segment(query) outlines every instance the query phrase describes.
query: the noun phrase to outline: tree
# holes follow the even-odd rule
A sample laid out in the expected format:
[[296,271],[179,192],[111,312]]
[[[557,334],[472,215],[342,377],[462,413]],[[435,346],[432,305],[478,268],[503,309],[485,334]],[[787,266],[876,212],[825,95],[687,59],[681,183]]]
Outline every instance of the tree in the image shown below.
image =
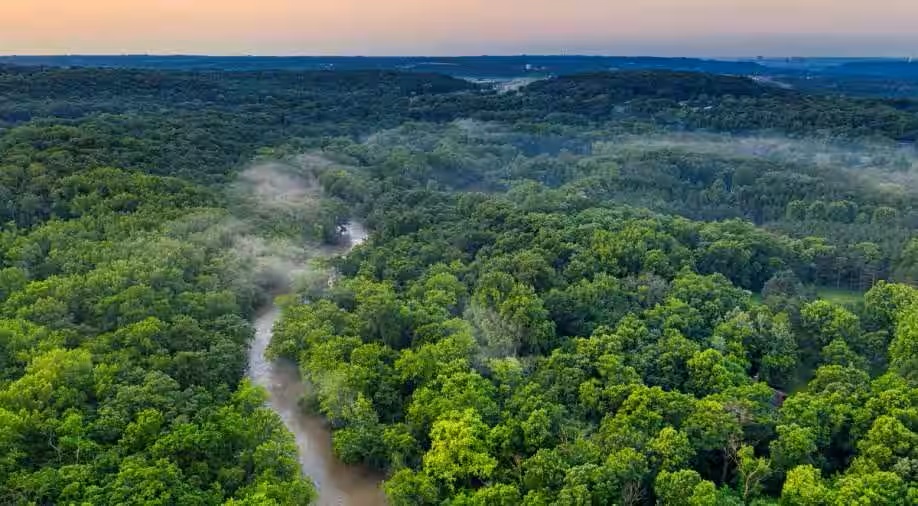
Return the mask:
[[[918,433],[910,429],[898,419],[888,415],[877,417],[865,438],[858,441],[859,458],[854,467],[873,468],[883,470],[910,469],[918,448]],[[912,471],[905,471],[905,478],[911,477]],[[863,461],[869,461],[869,465]]]
[[712,394],[722,392],[743,381],[742,377],[734,373],[725,363],[725,359],[721,353],[713,349],[697,352],[687,361],[688,373],[688,380],[685,386],[687,390],[693,393],[698,397],[702,397]]
[[828,216],[828,210],[826,205],[824,201],[818,200],[811,202],[807,209],[807,219],[819,221],[826,220]]
[[913,383],[918,381],[918,310],[908,308],[899,320],[894,338],[890,344],[889,355],[891,368]]
[[461,372],[469,367],[476,345],[471,326],[464,320],[454,319],[443,323],[438,329],[450,334],[433,343],[426,343],[416,348],[403,350],[395,362],[395,369],[403,382],[420,385],[429,383],[441,375],[448,375]]
[[135,505],[148,504],[166,505],[186,498],[187,487],[182,483],[181,472],[174,464],[164,459],[154,462],[147,461],[142,457],[133,457],[124,460],[114,481],[106,490],[104,495],[105,501],[110,501],[115,503]]
[[876,320],[876,324],[880,326],[891,326],[895,324],[897,319],[912,305],[918,302],[918,291],[909,285],[888,283],[884,281],[880,281],[865,294],[866,311],[869,316]]
[[648,348],[645,352],[648,356],[643,357],[645,371],[644,373],[645,381],[649,384],[658,385],[667,389],[682,389],[689,378],[688,362],[699,352],[699,345],[683,336],[678,331],[668,328],[663,339],[657,344]]
[[786,313],[780,313],[772,319],[770,328],[767,332],[763,332],[758,334],[763,341],[757,347],[763,351],[760,368],[761,377],[771,385],[778,387],[786,387],[792,384],[794,380],[793,376],[794,370],[798,366],[799,355],[797,339],[791,326],[790,319]]
[[484,336],[485,344],[493,356],[501,356],[536,353],[550,349],[554,345],[555,331],[544,303],[531,286],[516,282],[507,274],[501,272],[493,273],[485,274],[479,283],[471,309],[471,317]]
[[755,457],[753,448],[744,444],[739,450],[735,456],[738,476],[738,489],[741,494],[744,501],[747,502],[753,497],[757,496],[761,491],[763,482],[771,475],[772,471],[768,459]]
[[439,504],[439,490],[434,480],[423,472],[416,472],[409,469],[403,469],[398,471],[389,479],[383,485],[387,498],[393,506],[423,506]]
[[835,339],[823,348],[821,352],[822,358],[822,363],[827,364],[835,364],[843,366],[866,369],[867,365],[867,361],[850,349],[846,342],[840,339]]
[[802,221],[807,218],[808,206],[805,201],[795,200],[787,204],[785,216],[788,220],[795,221]]
[[23,269],[16,267],[7,267],[0,269],[0,301],[4,301],[13,294],[23,289],[28,281],[27,273]]
[[347,426],[334,433],[333,444],[335,455],[347,464],[356,464],[362,462],[382,468],[387,464],[387,458],[385,444],[383,437],[383,428],[379,422],[379,418],[372,404],[361,392],[354,403],[347,411],[345,418]]
[[490,477],[498,463],[488,452],[486,438],[488,429],[479,416],[472,408],[461,412],[451,412],[444,418],[434,422],[430,435],[431,441],[430,450],[423,456],[423,470],[430,476],[441,481],[451,489],[472,479],[484,480]]
[[676,506],[712,506],[717,504],[716,488],[712,482],[702,480],[698,473],[692,470],[680,470],[675,472],[661,471],[655,481],[654,490],[661,504]]
[[824,300],[819,300],[807,304],[801,308],[801,325],[807,337],[807,343],[820,348],[837,339],[856,348],[860,343],[861,331],[859,319],[852,313],[842,308]]
[[875,225],[887,226],[892,225],[899,219],[899,213],[896,209],[885,206],[879,206],[874,210],[871,221]]
[[874,472],[872,473],[850,473],[840,478],[837,484],[838,489],[835,501],[839,504],[867,505],[882,504],[907,504],[908,487],[901,477],[891,472]]
[[767,281],[762,290],[762,298],[766,300],[775,297],[798,298],[803,296],[804,292],[804,288],[802,283],[794,271],[789,269],[778,272]]
[[791,469],[788,473],[784,483],[781,495],[781,504],[785,506],[827,506],[834,503],[834,495],[829,487],[825,484],[819,470],[811,465],[802,465]]
[[664,471],[672,471],[683,469],[695,455],[695,451],[688,436],[683,432],[670,427],[664,427],[654,439],[649,442],[649,448],[653,453],[660,469]]
[[853,223],[858,213],[858,208],[855,203],[848,201],[833,201],[828,204],[826,213],[829,220],[841,223]]
[[361,333],[371,339],[377,339],[395,349],[399,349],[406,344],[405,335],[405,322],[407,315],[407,311],[398,299],[392,285],[385,283],[379,283],[366,279],[358,279],[353,285],[357,305],[356,314],[357,318],[362,324]]
[[519,491],[516,486],[508,484],[497,484],[481,488],[470,494],[464,494],[458,496],[450,503],[457,506],[514,506],[521,503],[521,496]]
[[742,429],[735,415],[729,411],[723,403],[710,399],[704,399],[696,402],[693,412],[685,421],[684,429],[699,452],[718,452],[722,463],[719,475],[720,482],[724,484],[727,480],[733,454],[740,446],[736,443],[742,440]]
[[463,412],[470,408],[479,416],[492,422],[498,414],[498,406],[495,400],[495,390],[492,383],[475,371],[464,371],[448,376],[439,376],[437,381],[431,385],[420,388],[415,393],[407,410],[407,421],[417,433],[426,433],[434,422],[450,412]]
[[[918,238],[912,238],[904,247],[900,253],[893,272],[894,278],[898,281],[913,285],[918,281]],[[0,282],[1,287],[3,282]]]
[[876,244],[872,242],[862,242],[853,245],[853,257],[859,272],[858,287],[861,289],[868,289],[873,286],[879,278],[883,265],[884,255],[880,247]]
[[770,445],[772,460],[778,469],[789,470],[798,466],[813,464],[818,449],[814,432],[809,428],[793,423],[788,425],[777,425],[777,431],[778,437]]
[[641,503],[645,494],[642,483],[649,470],[648,462],[645,456],[634,449],[626,448],[609,455],[604,464],[602,474],[607,488],[610,481],[616,484],[615,494],[607,490],[603,496],[598,497],[599,502],[607,503],[618,499],[623,505],[636,505]]

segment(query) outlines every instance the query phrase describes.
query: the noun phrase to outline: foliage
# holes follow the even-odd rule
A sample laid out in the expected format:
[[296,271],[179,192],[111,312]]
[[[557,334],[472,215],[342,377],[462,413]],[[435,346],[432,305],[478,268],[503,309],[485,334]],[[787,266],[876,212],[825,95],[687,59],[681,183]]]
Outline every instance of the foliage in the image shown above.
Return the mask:
[[264,394],[242,379],[251,329],[246,320],[256,302],[252,287],[237,283],[245,272],[225,244],[232,231],[224,228],[227,212],[210,206],[216,201],[211,193],[184,182],[110,169],[87,169],[47,182],[48,209],[54,216],[26,228],[8,227],[0,244],[3,289],[0,298],[0,468],[0,502],[7,504],[67,503],[114,504],[304,504],[314,497],[313,485],[301,477],[294,442],[278,417],[263,406]]
[[[914,141],[918,126],[914,112],[898,104],[781,90],[743,78],[678,72],[616,72],[556,78],[504,95],[447,77],[393,72],[185,72],[133,70],[0,69],[0,222],[0,502],[15,504],[304,504],[316,493],[300,472],[292,437],[243,376],[253,310],[266,298],[250,265],[233,250],[241,231],[229,182],[254,155],[270,160],[304,153],[321,199],[315,214],[280,214],[265,235],[334,239],[350,213],[374,230],[370,241],[332,264],[337,271],[330,286],[289,297],[269,352],[297,362],[314,395],[312,404],[334,430],[333,450],[345,463],[361,463],[387,472],[384,488],[392,504],[907,504],[915,501],[918,457],[918,291],[907,284],[915,279],[918,200],[908,186],[907,150],[874,167],[722,149],[765,129],[838,150],[840,143]],[[677,131],[716,131],[686,144]],[[271,222],[271,213],[255,213],[258,224]]]

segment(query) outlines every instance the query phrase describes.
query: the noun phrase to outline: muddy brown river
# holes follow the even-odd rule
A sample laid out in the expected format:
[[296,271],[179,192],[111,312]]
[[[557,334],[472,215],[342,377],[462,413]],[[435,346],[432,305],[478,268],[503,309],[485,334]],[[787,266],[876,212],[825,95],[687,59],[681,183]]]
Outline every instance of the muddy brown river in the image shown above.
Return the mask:
[[[265,351],[271,340],[273,327],[280,315],[280,310],[274,305],[261,309],[255,321],[256,336],[249,352],[249,375],[254,383],[266,389],[269,395],[268,404],[281,418],[296,440],[302,472],[313,481],[319,494],[318,505],[366,506],[385,505],[385,498],[380,488],[382,476],[362,468],[343,464],[332,454],[331,433],[321,417],[306,413],[300,408],[299,401],[305,392],[306,387],[301,380],[297,366],[287,360],[269,361],[265,358]],[[345,245],[338,248],[337,254],[343,254],[366,240],[367,232],[359,223],[352,223],[347,229]]]

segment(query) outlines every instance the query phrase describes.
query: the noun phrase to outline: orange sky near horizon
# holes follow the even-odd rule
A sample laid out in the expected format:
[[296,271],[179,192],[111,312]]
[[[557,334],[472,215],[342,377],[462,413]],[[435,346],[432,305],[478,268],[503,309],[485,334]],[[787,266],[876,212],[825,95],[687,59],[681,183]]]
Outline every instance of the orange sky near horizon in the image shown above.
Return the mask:
[[549,47],[614,51],[616,41],[670,41],[716,38],[802,36],[830,36],[843,41],[845,37],[899,37],[914,42],[918,17],[918,0],[653,0],[337,0],[333,1],[299,0],[0,0],[0,54],[121,53],[273,54],[466,54],[475,49],[494,48],[493,53],[525,51],[529,48]]

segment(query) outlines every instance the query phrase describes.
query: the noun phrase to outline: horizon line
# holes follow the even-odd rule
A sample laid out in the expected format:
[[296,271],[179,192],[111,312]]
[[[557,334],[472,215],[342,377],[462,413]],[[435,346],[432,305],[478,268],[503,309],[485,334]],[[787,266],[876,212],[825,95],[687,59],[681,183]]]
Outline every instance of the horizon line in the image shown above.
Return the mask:
[[703,60],[774,59],[774,58],[813,59],[884,59],[888,60],[909,59],[913,55],[892,56],[874,55],[843,56],[830,54],[805,56],[792,54],[761,54],[741,56],[675,55],[668,56],[651,54],[584,53],[572,52],[570,53],[512,53],[440,55],[408,54],[369,55],[357,54],[219,54],[197,53],[57,53],[35,54],[0,53],[0,57],[7,58],[88,57],[193,57],[216,58],[366,58],[498,58],[525,57],[622,58],[692,59]]

